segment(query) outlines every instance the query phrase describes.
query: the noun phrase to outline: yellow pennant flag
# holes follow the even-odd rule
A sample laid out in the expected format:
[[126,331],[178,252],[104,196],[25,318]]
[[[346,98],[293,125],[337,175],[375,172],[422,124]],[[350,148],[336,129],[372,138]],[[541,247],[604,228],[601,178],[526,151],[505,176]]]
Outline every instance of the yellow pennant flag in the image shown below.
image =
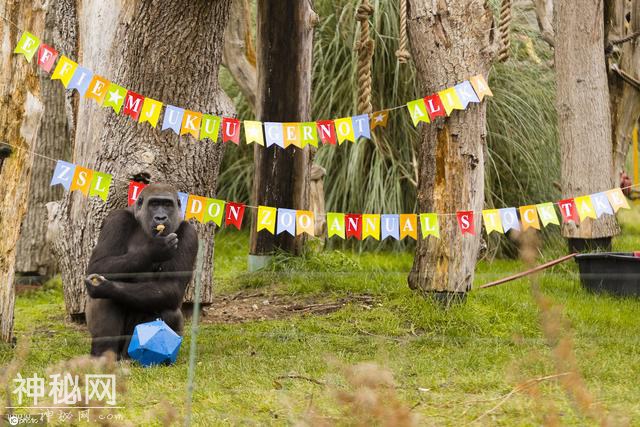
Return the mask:
[[313,212],[309,211],[296,210],[296,235],[301,235],[302,233],[306,233],[314,237],[314,229],[315,225],[314,216]]
[[488,85],[486,81],[482,75],[477,75],[469,79],[476,93],[479,100],[483,100],[484,96],[494,96]]
[[536,206],[534,205],[529,205],[527,206],[522,206],[519,208],[521,219],[523,226],[523,231],[530,227],[535,229],[540,230],[540,226],[537,213]]
[[401,240],[408,236],[417,241],[417,215],[413,214],[400,214],[400,238]]
[[377,240],[380,240],[380,214],[363,214],[362,217],[362,240],[370,236]]
[[355,142],[355,136],[353,126],[353,122],[351,117],[347,117],[334,120],[338,144],[342,144],[345,140]]
[[258,206],[257,223],[257,231],[266,230],[273,234],[275,233],[276,222],[277,208],[264,206]]
[[495,209],[489,210],[483,210],[482,214],[485,225],[486,232],[489,234],[494,231],[496,231],[499,233],[504,234],[501,218],[499,210]]
[[591,200],[591,197],[587,195],[587,196],[576,197],[574,200],[578,213],[581,222],[582,221],[587,218],[591,218],[596,219],[597,217],[594,207]]
[[328,237],[332,237],[334,235],[341,237],[343,239],[345,239],[345,214],[341,213],[327,212],[327,221]]
[[139,117],[139,123],[149,122],[151,126],[155,128],[158,122],[163,103],[149,98],[145,98]]
[[199,222],[204,223],[205,208],[208,204],[207,198],[193,195],[189,195],[186,208],[185,215],[185,220],[192,218],[196,218]]
[[537,211],[538,209],[539,218],[545,227],[550,224],[560,225],[558,217],[554,207],[553,203],[549,202],[548,203],[544,203],[536,205]]
[[58,61],[55,69],[51,76],[52,80],[60,79],[64,86],[67,87],[77,67],[77,63],[65,56],[63,54]]
[[621,208],[630,209],[629,205],[625,197],[620,188],[616,188],[608,191],[606,193],[610,203],[615,213]]
[[464,107],[454,87],[438,92],[438,94],[445,109],[447,116],[449,116],[454,109],[460,110],[464,110]]
[[424,121],[422,122],[431,123],[426,109],[426,105],[423,99],[419,99],[407,103],[407,107],[411,116],[414,126],[417,126],[419,122]]
[[420,213],[420,220],[423,239],[430,235],[440,239],[439,225],[438,218],[436,213]]
[[245,136],[247,144],[254,143],[264,146],[264,137],[262,125],[262,122],[258,121],[249,121],[245,120],[244,123]]

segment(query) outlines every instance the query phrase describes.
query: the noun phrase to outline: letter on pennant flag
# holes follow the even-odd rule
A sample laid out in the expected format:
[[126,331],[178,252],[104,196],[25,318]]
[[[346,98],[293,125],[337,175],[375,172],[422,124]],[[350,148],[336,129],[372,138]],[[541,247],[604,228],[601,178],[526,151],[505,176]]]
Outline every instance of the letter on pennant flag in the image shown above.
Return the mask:
[[614,215],[614,213],[607,197],[606,193],[602,192],[591,195],[591,200],[593,204],[597,218],[599,218],[604,214]]
[[218,141],[219,130],[221,122],[221,117],[205,114],[204,114],[201,121],[200,139],[202,140],[208,138],[215,143]]
[[75,165],[58,159],[50,184],[52,186],[57,184],[61,184],[65,189],[69,190],[75,173]]
[[143,188],[147,185],[141,182],[131,181],[130,182],[128,192],[128,206],[130,206],[134,204],[138,198],[139,195]]
[[494,96],[488,85],[485,79],[482,75],[477,75],[469,79],[471,83],[480,101],[482,101],[485,96]]
[[521,221],[523,225],[523,231],[531,227],[535,229],[540,230],[540,226],[537,213],[536,206],[534,205],[527,206],[523,206],[519,208],[520,211]]
[[437,117],[446,117],[446,112],[444,106],[437,93],[424,98],[424,100],[430,119],[433,120]]
[[439,223],[438,218],[436,213],[420,213],[420,220],[422,235],[423,239],[429,236],[433,236],[440,239]]
[[350,117],[342,118],[334,120],[338,142],[338,144],[342,144],[345,140],[348,141],[355,142],[355,138],[353,124],[351,116]]
[[345,234],[347,239],[354,236],[357,240],[361,240],[362,232],[362,214],[345,214],[345,226],[346,230]]
[[473,235],[475,235],[474,215],[474,211],[460,211],[456,213],[459,227],[463,235],[466,233]]
[[84,167],[76,166],[72,182],[70,188],[71,191],[78,190],[82,192],[87,197],[92,180],[93,171]]
[[181,210],[183,220],[186,216],[186,212],[188,201],[189,194],[182,192],[177,192],[178,198],[179,206]]
[[388,118],[389,114],[389,110],[381,110],[383,111],[379,111],[372,113],[370,117],[371,121],[371,130],[373,130],[378,127],[386,127],[387,125]]
[[492,232],[495,231],[499,233],[503,233],[502,223],[499,210],[495,209],[489,210],[483,210],[482,213],[486,231],[488,235]]
[[264,125],[266,140],[266,147],[269,147],[273,145],[276,145],[283,148],[285,147],[284,142],[284,137],[283,124],[276,122],[265,122]]
[[109,191],[112,181],[112,175],[95,171],[93,171],[93,176],[90,187],[89,196],[99,196],[103,201],[107,201]]
[[304,147],[307,145],[312,145],[310,146],[318,147],[318,140],[316,122],[305,122],[300,124],[301,138],[302,142],[301,146]]
[[203,218],[203,223],[214,222],[219,228],[222,224],[222,219],[224,214],[225,200],[212,199],[208,198],[206,204],[206,206]]
[[104,97],[103,107],[111,107],[118,115],[124,103],[125,97],[127,93],[126,89],[113,83],[110,83],[107,90],[105,98]]
[[560,225],[553,203],[547,202],[549,203],[544,203],[536,205],[540,221],[545,228],[548,224],[553,224]]
[[61,81],[65,87],[68,87],[69,83],[72,78],[77,67],[77,63],[76,63],[67,57],[62,55],[58,61],[55,69],[51,76],[52,81],[57,79]]
[[238,119],[233,118],[229,118],[223,117],[222,122],[222,142],[232,142],[239,145],[240,139],[240,123]]
[[335,235],[345,239],[345,215],[342,213],[327,212],[327,224],[328,236],[329,238]]
[[277,209],[273,207],[259,206],[257,214],[257,231],[266,230],[272,234],[275,234],[276,222]]
[[242,222],[245,210],[245,204],[229,202],[226,206],[225,225],[234,225],[239,231],[241,228]]
[[193,195],[189,195],[187,203],[187,207],[185,213],[185,220],[192,218],[196,218],[199,222],[204,223],[205,207],[207,203],[207,198]]
[[460,101],[463,109],[466,109],[469,103],[479,103],[480,101],[475,92],[470,82],[468,81],[464,81],[454,87]]
[[455,109],[460,110],[464,109],[454,87],[441,91],[437,93],[445,109],[446,115],[450,116],[452,111]]
[[388,237],[392,237],[396,240],[400,240],[400,236],[399,232],[400,228],[399,215],[395,214],[387,214],[381,216],[381,239],[383,240]]
[[53,48],[45,44],[41,44],[38,50],[38,64],[41,69],[48,73],[50,72],[53,65],[59,53]]
[[138,122],[141,123],[148,122],[154,128],[156,127],[158,122],[163,103],[149,98],[145,98],[143,104],[140,114]]
[[416,240],[418,239],[417,220],[417,215],[413,214],[401,214],[399,218],[400,224],[400,238],[401,240],[408,236]]
[[579,220],[578,215],[574,199],[567,199],[558,202],[560,209],[561,214],[563,218],[563,222],[568,223],[572,221],[578,224]]
[[139,117],[142,107],[144,100],[144,96],[141,95],[129,90],[125,95],[124,104],[123,115],[130,116],[133,120],[137,121]]
[[422,121],[423,122],[430,123],[429,115],[428,115],[424,99],[419,99],[407,103],[407,107],[411,116],[414,126],[417,127],[418,123]]
[[181,125],[182,127],[182,119],[184,115],[185,109],[170,105],[167,105],[165,109],[162,127],[161,130],[171,129],[178,135],[180,135]]
[[40,43],[40,41],[37,37],[30,33],[26,31],[24,31],[21,36],[21,38],[18,43],[14,51],[14,53],[20,54],[24,55],[28,62],[30,62],[37,50]]
[[199,139],[199,131],[200,133],[202,115],[201,113],[185,110],[182,120],[180,135],[189,134],[193,136],[194,138]]
[[277,215],[277,225],[276,234],[281,234],[282,232],[286,232],[292,236],[295,236],[296,224],[296,211],[291,209],[287,209],[279,208]]
[[314,236],[314,232],[315,224],[314,215],[312,211],[305,211],[298,210],[296,213],[296,235],[300,235],[304,233]]
[[516,209],[513,207],[508,208],[504,208],[499,210],[503,229],[506,234],[510,229],[516,230],[520,230],[521,228]]
[[613,208],[614,212],[618,212],[619,208],[630,209],[629,205],[625,197],[620,188],[616,188],[608,191],[606,193],[612,208]]
[[363,115],[353,116],[352,120],[354,131],[354,135],[355,139],[361,138],[371,139],[371,130],[369,120],[369,114],[361,114]]
[[76,89],[82,98],[84,97],[88,89],[93,77],[93,72],[86,68],[81,67],[77,67],[70,78],[68,82],[67,89]]
[[363,226],[362,235],[363,240],[370,236],[376,240],[380,240],[380,214],[363,214],[362,219]]
[[247,144],[254,143],[254,142],[262,146],[265,146],[263,133],[262,122],[258,121],[244,121],[245,138]]
[[85,94],[86,98],[94,99],[98,104],[98,105],[102,105],[106,95],[110,82],[100,76],[94,75]]
[[292,145],[301,148],[302,144],[300,136],[300,130],[299,123],[283,123],[282,125],[283,129],[283,133],[284,147],[288,147]]
[[321,121],[316,122],[318,133],[323,144],[335,145],[337,141],[335,128],[334,121],[330,120],[325,120]]
[[587,218],[591,218],[595,219],[597,218],[595,210],[591,200],[590,196],[582,196],[574,199],[580,220],[583,221]]

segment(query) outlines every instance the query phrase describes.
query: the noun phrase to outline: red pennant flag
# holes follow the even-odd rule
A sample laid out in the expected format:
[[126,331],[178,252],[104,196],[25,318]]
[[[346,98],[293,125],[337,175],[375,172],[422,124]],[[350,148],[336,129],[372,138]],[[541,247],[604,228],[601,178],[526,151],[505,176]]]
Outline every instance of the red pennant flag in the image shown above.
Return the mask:
[[564,200],[558,202],[563,219],[563,222],[567,223],[571,221],[578,223],[579,219],[577,209],[575,202],[573,198]]
[[38,52],[38,66],[46,72],[50,72],[51,69],[59,53],[53,48],[44,44],[40,44]]
[[133,120],[137,121],[144,102],[145,97],[141,95],[129,90],[126,95],[123,106],[123,112],[122,114],[130,116]]
[[336,145],[336,135],[335,128],[333,120],[325,120],[316,122],[318,135],[323,143],[325,144]]
[[427,111],[431,120],[432,120],[436,117],[441,116],[446,116],[446,112],[443,104],[438,94],[434,94],[426,97],[424,99]]
[[239,144],[240,138],[240,120],[233,118],[229,118],[223,117],[222,122],[222,130],[223,142],[234,142],[235,144]]
[[362,214],[346,214],[345,217],[346,236],[344,237],[347,239],[352,236],[361,241],[362,231]]
[[128,206],[130,206],[134,204],[143,188],[146,187],[146,184],[141,182],[131,181],[130,181],[128,193]]
[[475,235],[474,224],[474,211],[461,211],[457,213],[457,218],[458,224],[461,230],[463,235],[466,233],[473,235]]
[[226,204],[225,221],[225,225],[234,225],[239,231],[241,228],[242,222],[245,210],[245,204],[229,202]]

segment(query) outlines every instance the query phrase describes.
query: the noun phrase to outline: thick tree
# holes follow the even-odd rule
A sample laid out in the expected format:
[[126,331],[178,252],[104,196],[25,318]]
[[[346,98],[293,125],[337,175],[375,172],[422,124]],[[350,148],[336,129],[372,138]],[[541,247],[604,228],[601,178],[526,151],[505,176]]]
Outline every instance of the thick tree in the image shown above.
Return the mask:
[[[164,103],[203,113],[230,116],[234,112],[231,103],[218,85],[218,71],[222,56],[223,36],[230,8],[230,0],[184,0],[169,2],[146,0],[105,2],[96,0],[84,0],[78,9],[79,38],[78,55],[83,66],[128,89]],[[116,115],[112,110],[99,107],[92,99],[81,98],[75,114],[75,142],[73,160],[79,165],[112,174],[114,181],[107,202],[94,198],[88,199],[78,192],[67,194],[50,219],[54,233],[54,247],[60,262],[67,310],[72,318],[82,318],[85,304],[84,278],[88,259],[95,244],[102,221],[109,211],[127,205],[127,181],[133,177],[148,177],[151,181],[170,183],[180,191],[211,197],[215,196],[218,171],[222,156],[222,144],[209,141],[196,141],[190,136],[177,136],[170,131],[160,132],[161,116],[158,128],[154,129],[147,123],[138,124],[126,115]],[[212,299],[214,224],[196,224],[200,239],[204,243],[203,302],[208,303]],[[190,284],[185,298],[187,302],[195,298]]]
[[[257,69],[258,77],[257,114],[260,121],[302,122],[310,120],[311,75],[313,30],[317,17],[311,8],[310,1],[288,0],[280,1],[258,0],[257,5]],[[256,144],[254,151],[254,183],[252,193],[253,204],[293,209],[309,209],[309,181],[311,146],[301,149],[294,147],[283,149],[275,145],[265,148]],[[250,268],[260,268],[276,248],[297,254],[301,249],[303,241],[302,236],[293,237],[285,233],[273,235],[266,231],[256,232],[254,211],[250,247]]]
[[34,158],[33,153],[43,108],[40,98],[40,86],[36,71],[35,59],[30,64],[20,55],[13,54],[13,50],[20,39],[21,31],[14,24],[35,34],[42,34],[44,30],[44,4],[38,1],[30,2],[0,1],[0,14],[9,19],[15,24],[4,22],[0,27],[3,48],[0,58],[0,73],[3,77],[3,83],[0,87],[0,145],[9,157],[1,161],[0,172],[1,193],[0,204],[0,271],[0,304],[1,316],[0,339],[7,341],[12,340],[15,296],[14,287],[15,264],[16,256],[15,248],[18,240],[20,225],[26,213],[31,173]]
[[[493,39],[493,16],[487,2],[474,0],[408,0],[408,27],[411,45],[411,53],[416,66],[420,93],[427,95],[454,85],[481,73],[486,78],[495,50]],[[486,142],[486,102],[471,105],[467,110],[454,112],[449,118],[422,125],[419,158],[418,197],[417,205],[419,212],[453,213],[468,210],[481,211],[484,200],[484,162]],[[476,215],[475,222],[476,235],[462,235],[458,227],[455,215],[440,216],[440,240],[433,237],[418,240],[413,266],[408,279],[410,287],[424,294],[443,298],[448,301],[451,297],[464,295],[471,288],[480,240],[480,218]]]

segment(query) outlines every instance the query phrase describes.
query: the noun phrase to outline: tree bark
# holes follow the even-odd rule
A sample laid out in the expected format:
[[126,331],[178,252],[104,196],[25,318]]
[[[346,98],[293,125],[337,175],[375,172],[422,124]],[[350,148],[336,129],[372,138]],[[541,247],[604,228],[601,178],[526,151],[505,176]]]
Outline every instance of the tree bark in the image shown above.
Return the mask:
[[[474,0],[444,0],[436,2],[429,0],[409,0],[409,19],[408,26],[412,53],[422,94],[427,95],[454,85],[478,74],[487,75],[496,47],[493,43],[493,15],[486,2]],[[467,110],[454,112],[450,117],[427,125],[423,124],[419,156],[418,203],[419,212],[453,213],[464,210],[480,211],[483,207],[484,193],[484,153],[486,145],[486,102],[471,104]],[[426,295],[444,296],[447,300],[454,295],[463,295],[471,288],[480,240],[480,215],[475,216],[476,234],[462,236],[457,224],[455,215],[439,216],[441,238],[419,239],[412,269],[408,278],[409,287]]]
[[[310,120],[310,104],[313,27],[317,18],[308,1],[288,0],[278,2],[259,0],[257,18],[258,117],[261,121],[302,122]],[[309,209],[309,176],[311,161],[311,147],[300,149],[292,147],[286,149],[273,145],[267,148],[256,145],[254,149],[254,183],[252,191],[252,204],[294,209]],[[300,252],[304,241],[302,236],[293,237],[285,233],[274,235],[265,230],[256,233],[255,219],[256,215],[252,212],[250,255],[262,260],[277,248],[296,254]]]
[[555,38],[553,26],[553,0],[534,0],[535,11],[539,29],[541,34],[541,38],[551,46],[554,46],[555,42]]
[[[561,152],[561,190],[564,198],[586,195],[613,188],[616,184],[612,150],[611,120],[604,51],[603,1],[589,0],[581,2],[562,1],[555,4],[555,56],[557,87],[556,101]],[[578,224],[571,222],[562,225],[562,235],[570,239],[570,246],[573,239],[606,239],[620,232],[615,216],[605,215],[597,220],[586,219]]]
[[[57,263],[50,246],[45,237],[47,229],[47,214],[46,203],[61,199],[63,195],[63,187],[49,185],[53,166],[48,159],[36,158],[33,165],[27,213],[22,223],[16,254],[16,272],[20,275],[32,275],[41,276],[45,279],[51,277],[57,271]],[[51,81],[49,73],[40,73],[41,96],[45,111],[41,123],[35,151],[56,159],[70,160],[71,152],[71,141],[69,125],[66,112],[65,89],[58,81]],[[76,41],[77,23],[75,11],[75,2],[70,0],[50,2],[46,12],[44,38],[44,42],[51,44],[57,49],[71,56],[77,50]]]
[[[157,0],[146,0],[107,2],[87,0],[79,8],[79,55],[82,65],[128,89],[163,102],[199,112],[228,116],[234,112],[231,102],[218,86],[218,70],[221,62],[223,34],[229,14],[230,0],[161,2]],[[102,221],[109,211],[127,206],[127,180],[137,175],[147,174],[153,182],[169,182],[180,191],[211,197],[215,196],[218,172],[223,152],[222,144],[208,141],[195,141],[189,136],[178,137],[170,131],[160,132],[160,122],[156,130],[147,123],[137,125],[130,118],[99,107],[91,100],[82,98],[77,113],[75,136],[74,160],[77,164],[114,175],[114,180],[107,202],[94,198],[88,199],[78,192],[67,194],[55,212],[52,229],[56,231],[54,247],[60,261],[67,310],[71,317],[81,320],[85,305],[85,292],[83,279],[90,254],[96,242]],[[195,224],[204,248],[204,264],[201,301],[206,304],[212,301],[214,224]],[[187,289],[185,302],[194,299],[192,282]]]
[[[0,200],[0,275],[0,308],[1,312],[0,339],[6,342],[12,341],[15,302],[14,281],[16,254],[15,249],[19,236],[20,225],[26,213],[33,158],[32,150],[35,144],[43,108],[39,95],[40,87],[36,71],[36,58],[30,64],[20,55],[13,54],[13,50],[20,39],[21,31],[6,23],[0,26],[3,47],[0,59],[0,74],[4,77],[0,89],[0,143],[5,142],[14,146],[12,155],[3,161],[0,176],[3,196]],[[39,2],[25,2],[4,1],[0,3],[0,13],[18,25],[34,34],[42,34],[44,30],[44,16],[43,5]]]

